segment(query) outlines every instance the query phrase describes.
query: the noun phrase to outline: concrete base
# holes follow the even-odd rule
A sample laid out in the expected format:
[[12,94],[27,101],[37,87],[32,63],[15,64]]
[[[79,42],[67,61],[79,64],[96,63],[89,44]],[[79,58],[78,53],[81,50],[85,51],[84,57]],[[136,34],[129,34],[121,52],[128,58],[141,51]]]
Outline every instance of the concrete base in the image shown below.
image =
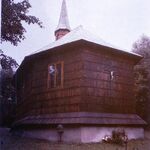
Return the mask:
[[[123,129],[128,136],[128,139],[135,139],[144,138],[144,130],[143,128],[139,128],[121,127],[66,127],[65,129],[64,127],[64,132],[62,136],[62,141],[65,142],[83,143],[98,142],[102,141],[103,138],[107,135],[111,135],[112,133],[112,131],[121,130]],[[45,139],[50,141],[55,142],[59,141],[59,136],[56,129],[34,129],[32,130],[24,130],[24,133],[23,131],[22,136],[27,137],[42,139]]]

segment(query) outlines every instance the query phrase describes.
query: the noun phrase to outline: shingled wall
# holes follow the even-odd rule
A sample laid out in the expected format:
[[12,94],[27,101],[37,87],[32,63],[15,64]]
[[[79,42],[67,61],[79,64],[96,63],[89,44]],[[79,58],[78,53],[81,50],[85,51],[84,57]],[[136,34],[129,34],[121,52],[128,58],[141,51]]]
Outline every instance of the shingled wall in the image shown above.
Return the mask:
[[[28,57],[30,58],[28,62],[23,64],[21,69],[17,72],[18,88],[18,97],[17,118],[19,119],[27,116],[49,114],[55,113],[76,112],[90,112],[113,113],[127,113],[125,114],[135,113],[135,106],[133,86],[133,67],[135,62],[127,55],[123,55],[119,53],[113,53],[105,47],[96,46],[92,47],[85,45],[78,46],[69,46],[59,47],[54,50],[50,50],[45,54],[34,57]],[[64,82],[63,87],[51,89],[52,88],[47,88],[48,69],[48,65],[52,63],[60,62],[64,62]],[[113,70],[113,78],[112,80],[111,73]]]

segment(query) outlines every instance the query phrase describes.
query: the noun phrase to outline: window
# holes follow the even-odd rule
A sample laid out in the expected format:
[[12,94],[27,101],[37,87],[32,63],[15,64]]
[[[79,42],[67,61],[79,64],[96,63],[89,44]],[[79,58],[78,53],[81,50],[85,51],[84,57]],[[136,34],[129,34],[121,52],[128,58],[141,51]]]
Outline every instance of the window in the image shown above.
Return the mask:
[[61,87],[63,86],[63,62],[57,62],[59,63],[50,64],[48,67],[48,88],[52,88]]

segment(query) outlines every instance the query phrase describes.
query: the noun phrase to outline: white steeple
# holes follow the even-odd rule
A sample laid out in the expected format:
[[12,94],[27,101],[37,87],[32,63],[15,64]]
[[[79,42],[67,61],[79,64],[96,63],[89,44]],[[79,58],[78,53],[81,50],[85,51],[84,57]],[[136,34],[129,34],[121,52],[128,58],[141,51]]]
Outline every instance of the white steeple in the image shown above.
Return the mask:
[[58,25],[55,31],[56,40],[60,38],[69,32],[70,32],[71,29],[70,28],[68,16],[67,11],[66,2],[67,1],[63,0],[61,8],[61,11]]

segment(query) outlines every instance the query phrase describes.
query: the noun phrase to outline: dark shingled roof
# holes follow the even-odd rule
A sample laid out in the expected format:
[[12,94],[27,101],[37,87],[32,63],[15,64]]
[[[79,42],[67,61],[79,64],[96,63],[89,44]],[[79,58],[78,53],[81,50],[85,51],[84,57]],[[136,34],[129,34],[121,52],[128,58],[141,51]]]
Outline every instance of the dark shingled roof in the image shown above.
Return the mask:
[[16,124],[13,125],[24,125],[37,124],[41,125],[56,124],[77,124],[100,125],[135,125],[139,126],[146,125],[146,122],[139,117],[138,115],[134,114],[119,114],[105,113],[101,113],[83,112],[73,112],[71,113],[61,113],[44,115],[32,116],[28,116],[14,123]]

